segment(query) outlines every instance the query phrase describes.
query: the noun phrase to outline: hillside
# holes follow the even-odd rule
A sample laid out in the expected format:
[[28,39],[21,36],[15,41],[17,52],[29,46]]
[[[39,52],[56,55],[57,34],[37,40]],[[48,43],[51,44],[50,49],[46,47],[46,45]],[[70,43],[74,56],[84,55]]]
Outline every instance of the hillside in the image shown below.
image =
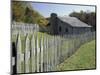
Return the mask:
[[87,69],[95,69],[96,68],[96,64],[95,51],[95,40],[92,41],[81,46],[77,51],[77,52],[70,57],[69,58],[59,65],[58,64],[57,70],[61,71],[66,70],[74,70]]
[[42,26],[43,26],[47,25],[48,21],[39,13],[35,10],[34,9],[29,2],[16,1],[12,1],[12,20],[18,22],[31,23],[36,23]]

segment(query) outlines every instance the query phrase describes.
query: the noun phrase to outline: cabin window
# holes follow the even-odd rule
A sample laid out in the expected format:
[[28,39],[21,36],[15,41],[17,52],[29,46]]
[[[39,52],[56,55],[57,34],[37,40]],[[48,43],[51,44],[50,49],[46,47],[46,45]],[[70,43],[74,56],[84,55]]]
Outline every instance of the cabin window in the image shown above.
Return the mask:
[[67,29],[66,27],[65,32],[68,32],[68,28]]
[[61,32],[62,28],[61,30],[61,26],[59,26],[59,32]]

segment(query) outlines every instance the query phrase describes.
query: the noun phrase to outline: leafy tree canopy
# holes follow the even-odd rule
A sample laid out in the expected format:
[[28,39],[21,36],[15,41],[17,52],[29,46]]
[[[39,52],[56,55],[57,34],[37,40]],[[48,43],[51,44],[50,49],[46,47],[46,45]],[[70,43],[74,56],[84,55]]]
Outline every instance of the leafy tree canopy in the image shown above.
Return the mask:
[[81,10],[80,12],[75,12],[75,11],[69,14],[71,15],[68,16],[75,17],[76,17],[80,20],[92,26],[94,31],[96,28],[96,13],[94,12],[87,11],[85,12]]
[[16,1],[12,1],[12,20],[18,22],[32,23],[36,23],[43,26],[46,26],[48,22],[42,15],[35,10],[33,8],[29,2],[24,2]]

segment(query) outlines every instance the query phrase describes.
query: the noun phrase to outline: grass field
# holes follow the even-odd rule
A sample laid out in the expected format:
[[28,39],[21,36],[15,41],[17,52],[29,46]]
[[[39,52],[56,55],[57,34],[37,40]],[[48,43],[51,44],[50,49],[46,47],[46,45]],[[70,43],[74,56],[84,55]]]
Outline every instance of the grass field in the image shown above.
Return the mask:
[[62,63],[61,64],[57,66],[57,70],[59,71],[70,70],[74,70],[87,69],[95,69],[96,67],[96,63],[95,58],[96,60],[95,54],[95,50],[96,52],[95,47],[95,40],[92,41],[83,45],[77,50],[75,54],[70,57]]

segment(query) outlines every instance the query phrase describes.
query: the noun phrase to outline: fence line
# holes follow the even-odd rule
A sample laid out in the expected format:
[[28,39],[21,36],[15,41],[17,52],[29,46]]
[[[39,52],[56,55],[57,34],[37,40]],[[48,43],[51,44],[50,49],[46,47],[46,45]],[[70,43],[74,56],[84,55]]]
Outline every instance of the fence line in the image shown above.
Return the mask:
[[26,34],[27,33],[31,33],[39,31],[39,25],[35,24],[31,24],[20,22],[13,22],[11,26],[13,27],[11,27],[12,33],[12,35],[15,35],[19,33]]
[[[55,36],[57,35],[53,36],[47,35],[46,34],[34,33],[31,37],[31,39],[29,34],[28,33],[25,37],[25,43],[26,44],[22,43],[22,39],[20,34],[17,35],[17,40],[16,44],[17,48],[17,59],[16,63],[17,61],[16,67],[17,65],[16,69],[17,67],[17,73],[21,73],[38,72],[43,72],[52,71],[56,71],[56,69],[57,65],[58,65],[64,61],[64,60],[70,56],[83,44],[94,39],[95,39],[95,32],[86,32],[88,33],[77,35],[71,35]],[[24,49],[23,47],[24,45]]]

